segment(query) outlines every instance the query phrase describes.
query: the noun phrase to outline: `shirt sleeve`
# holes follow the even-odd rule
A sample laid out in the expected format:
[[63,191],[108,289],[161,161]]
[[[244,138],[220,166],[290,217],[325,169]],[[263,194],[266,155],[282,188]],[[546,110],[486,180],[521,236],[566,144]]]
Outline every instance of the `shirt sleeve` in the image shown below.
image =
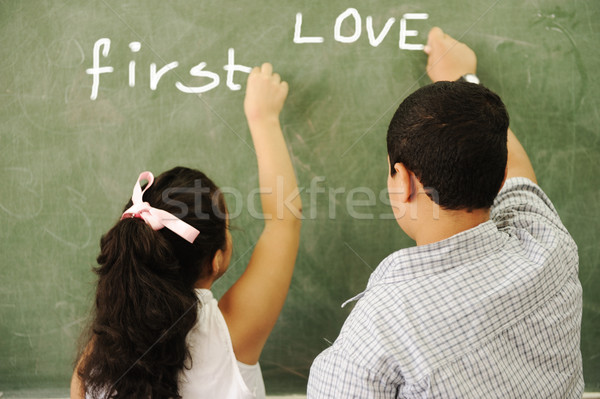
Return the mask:
[[367,368],[355,362],[334,346],[325,350],[316,358],[311,367],[307,391],[307,399],[337,399],[341,398],[348,399],[384,399],[396,398],[397,388],[380,375],[373,373]]
[[556,210],[550,200],[540,187],[527,178],[521,177],[516,177],[507,180],[497,196],[491,209],[490,217],[495,223],[500,230],[512,227],[532,231],[536,225],[552,225],[568,235],[567,231],[562,223]]

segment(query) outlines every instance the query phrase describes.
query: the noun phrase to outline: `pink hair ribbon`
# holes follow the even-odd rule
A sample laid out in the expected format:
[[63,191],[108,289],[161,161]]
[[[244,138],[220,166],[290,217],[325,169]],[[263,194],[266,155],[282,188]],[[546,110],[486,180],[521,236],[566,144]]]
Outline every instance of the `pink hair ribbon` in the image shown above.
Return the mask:
[[[197,229],[168,212],[163,210],[152,207],[148,202],[143,202],[143,194],[152,184],[154,180],[153,173],[146,171],[140,174],[133,190],[132,200],[133,206],[126,210],[122,215],[121,219],[137,217],[142,219],[155,230],[159,230],[165,227],[172,231],[187,241],[193,243],[195,239],[200,233]],[[142,192],[140,182],[147,179],[148,184]]]

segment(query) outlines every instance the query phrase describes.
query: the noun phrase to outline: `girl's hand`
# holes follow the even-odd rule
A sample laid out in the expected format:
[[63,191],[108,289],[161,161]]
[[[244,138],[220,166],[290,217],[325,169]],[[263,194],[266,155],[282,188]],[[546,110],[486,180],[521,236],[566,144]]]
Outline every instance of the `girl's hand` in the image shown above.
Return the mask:
[[266,120],[277,119],[282,108],[288,93],[288,85],[285,81],[281,81],[279,74],[273,72],[272,64],[266,63],[259,67],[254,67],[248,78],[244,104],[244,108],[247,119],[250,124]]

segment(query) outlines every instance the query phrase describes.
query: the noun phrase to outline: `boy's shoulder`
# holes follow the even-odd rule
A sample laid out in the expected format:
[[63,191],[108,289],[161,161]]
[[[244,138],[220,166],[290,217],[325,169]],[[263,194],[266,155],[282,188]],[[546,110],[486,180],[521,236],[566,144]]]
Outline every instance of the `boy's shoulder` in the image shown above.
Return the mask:
[[566,228],[563,224],[557,211],[550,199],[539,185],[524,177],[515,177],[507,180],[495,200],[490,212],[490,219],[493,220],[499,230],[509,232],[515,229],[521,229],[529,232],[534,238],[540,238],[551,231],[559,234],[569,241],[571,245],[576,247]]

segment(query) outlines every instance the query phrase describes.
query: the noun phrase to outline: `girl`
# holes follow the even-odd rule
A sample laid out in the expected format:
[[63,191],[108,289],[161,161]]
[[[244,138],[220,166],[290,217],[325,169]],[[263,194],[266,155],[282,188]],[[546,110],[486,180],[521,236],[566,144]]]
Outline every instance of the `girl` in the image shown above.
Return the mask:
[[[301,203],[294,173],[279,122],[279,116],[289,88],[272,69],[269,63],[251,70],[248,80],[244,108],[257,155],[261,198],[265,224],[245,272],[217,303],[210,290],[213,283],[228,269],[232,251],[225,202],[218,188],[202,172],[180,167],[166,172],[154,179],[151,173],[143,172],[134,188],[134,194],[121,219],[101,240],[94,320],[72,378],[71,397],[76,398],[264,398],[265,392],[258,359],[283,305],[290,283],[299,243]],[[140,182],[144,180],[149,181],[142,192]],[[291,196],[294,201],[280,203]]]

